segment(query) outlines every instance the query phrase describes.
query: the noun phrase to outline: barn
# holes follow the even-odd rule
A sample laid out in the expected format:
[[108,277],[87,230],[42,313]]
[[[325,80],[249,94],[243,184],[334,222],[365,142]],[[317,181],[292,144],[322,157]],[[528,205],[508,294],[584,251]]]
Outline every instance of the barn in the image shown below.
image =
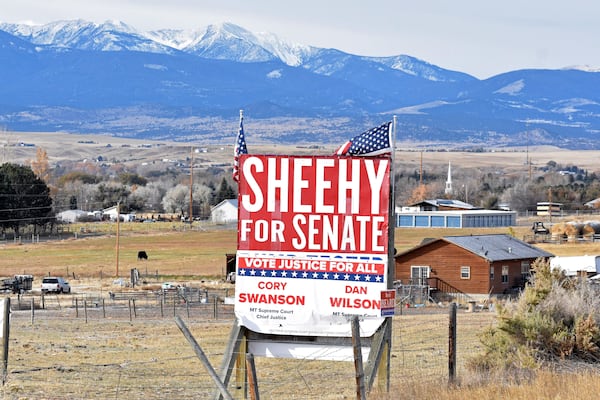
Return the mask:
[[465,295],[474,298],[479,298],[513,293],[523,288],[530,275],[531,264],[538,258],[549,259],[553,254],[537,248],[525,242],[506,234],[491,234],[487,235],[449,236],[436,239],[426,239],[419,245],[405,252],[397,254],[395,258],[395,278],[398,285],[406,285],[427,286],[430,293],[437,295],[448,295],[452,296]]
[[238,199],[227,199],[222,201],[218,204],[211,208],[211,221],[216,224],[227,224],[237,222],[238,218]]
[[59,221],[66,223],[74,223],[78,221],[80,219],[89,215],[90,214],[86,211],[80,210],[68,210],[60,212],[56,215],[56,219]]

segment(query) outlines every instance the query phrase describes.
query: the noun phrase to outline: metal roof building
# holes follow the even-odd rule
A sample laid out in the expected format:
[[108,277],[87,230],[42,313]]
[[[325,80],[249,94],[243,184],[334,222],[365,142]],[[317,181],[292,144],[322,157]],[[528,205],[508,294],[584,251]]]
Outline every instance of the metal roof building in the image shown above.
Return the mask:
[[480,209],[478,210],[435,211],[398,211],[395,216],[397,227],[456,228],[487,227],[495,227],[516,226],[517,213],[514,211],[492,210],[486,210]]
[[494,234],[490,235],[476,235],[454,236],[447,236],[440,239],[454,244],[491,262],[519,259],[535,258],[542,257],[546,258],[554,256],[553,254],[506,234]]

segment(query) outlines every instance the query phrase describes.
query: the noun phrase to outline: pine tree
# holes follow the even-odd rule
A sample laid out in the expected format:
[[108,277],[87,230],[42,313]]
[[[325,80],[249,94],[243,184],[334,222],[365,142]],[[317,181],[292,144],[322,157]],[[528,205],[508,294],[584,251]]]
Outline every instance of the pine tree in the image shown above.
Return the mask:
[[52,221],[52,200],[49,189],[45,182],[33,172],[31,168],[10,163],[6,163],[0,166],[0,226],[4,229],[14,229],[15,236],[19,236],[20,227],[31,224],[38,226],[42,226]]

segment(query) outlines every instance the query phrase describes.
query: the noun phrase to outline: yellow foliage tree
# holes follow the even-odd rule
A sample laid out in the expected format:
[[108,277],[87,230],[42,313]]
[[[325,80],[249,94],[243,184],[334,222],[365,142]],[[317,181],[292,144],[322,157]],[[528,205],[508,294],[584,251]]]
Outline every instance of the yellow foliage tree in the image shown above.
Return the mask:
[[38,146],[36,153],[36,159],[30,162],[32,170],[36,176],[48,184],[49,176],[49,164],[47,152],[42,148]]
[[422,201],[426,199],[429,193],[429,191],[426,185],[422,184],[418,186],[412,191],[411,195],[408,200],[408,203],[411,204],[417,203]]

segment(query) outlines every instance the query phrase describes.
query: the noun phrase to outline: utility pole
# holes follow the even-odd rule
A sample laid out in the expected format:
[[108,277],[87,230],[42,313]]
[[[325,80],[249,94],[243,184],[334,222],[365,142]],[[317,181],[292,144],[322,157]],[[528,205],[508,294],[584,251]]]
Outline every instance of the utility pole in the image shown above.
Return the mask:
[[117,204],[116,209],[117,213],[116,238],[116,275],[115,275],[118,279],[119,275],[119,247],[120,225],[120,201],[118,201]]
[[548,208],[549,222],[552,222],[552,215],[553,211],[552,200],[552,189],[550,186],[548,189]]
[[190,181],[189,202],[189,219],[190,227],[191,227],[193,219],[193,147],[192,145],[190,152]]
[[420,172],[419,170],[420,186],[424,185],[423,184],[423,151],[421,151],[420,154]]

